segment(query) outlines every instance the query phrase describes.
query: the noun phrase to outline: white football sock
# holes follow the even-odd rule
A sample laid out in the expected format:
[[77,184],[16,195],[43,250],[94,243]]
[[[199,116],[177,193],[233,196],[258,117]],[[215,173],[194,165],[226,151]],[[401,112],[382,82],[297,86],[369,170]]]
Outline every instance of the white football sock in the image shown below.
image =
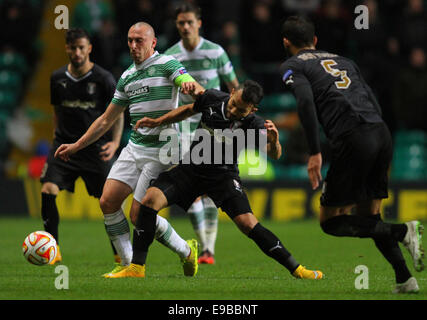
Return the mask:
[[206,238],[205,215],[202,200],[199,200],[194,202],[187,212],[189,216],[194,230],[198,238],[201,248],[205,248],[206,244]]
[[157,215],[156,226],[156,232],[155,237],[157,241],[158,241],[176,253],[182,258],[186,258],[190,253],[190,248],[185,240],[181,238],[167,220],[161,216]]
[[205,238],[206,244],[203,250],[209,250],[213,255],[215,250],[215,244],[217,236],[218,224],[218,210],[213,201],[208,197],[203,197],[202,201],[203,201],[204,212],[205,220]]
[[104,214],[104,222],[107,233],[117,252],[121,259],[121,265],[128,265],[131,263],[133,251],[132,246],[130,239],[130,231],[128,222],[124,214],[122,209],[114,213],[110,214]]

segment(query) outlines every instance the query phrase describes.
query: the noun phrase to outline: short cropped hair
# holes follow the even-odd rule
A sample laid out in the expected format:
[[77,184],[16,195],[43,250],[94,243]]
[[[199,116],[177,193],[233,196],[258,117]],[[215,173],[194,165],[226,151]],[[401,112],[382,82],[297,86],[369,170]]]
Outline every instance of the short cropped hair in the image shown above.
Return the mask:
[[178,6],[175,10],[175,18],[177,18],[179,14],[183,13],[187,13],[191,12],[194,13],[194,14],[197,19],[201,19],[201,8],[197,6],[190,3],[183,3],[179,5]]
[[88,33],[84,29],[80,28],[72,28],[66,31],[65,40],[66,44],[68,44],[72,43],[76,40],[82,38],[87,38],[90,43],[90,37]]
[[313,39],[315,35],[315,29],[314,25],[308,18],[301,16],[289,16],[283,24],[281,32],[282,34],[282,38],[287,38],[295,47],[300,48],[307,46],[313,45]]
[[245,80],[243,84],[238,87],[242,89],[243,89],[242,94],[242,100],[247,103],[256,106],[259,104],[262,99],[264,95],[264,93],[263,89],[260,84],[252,80]]

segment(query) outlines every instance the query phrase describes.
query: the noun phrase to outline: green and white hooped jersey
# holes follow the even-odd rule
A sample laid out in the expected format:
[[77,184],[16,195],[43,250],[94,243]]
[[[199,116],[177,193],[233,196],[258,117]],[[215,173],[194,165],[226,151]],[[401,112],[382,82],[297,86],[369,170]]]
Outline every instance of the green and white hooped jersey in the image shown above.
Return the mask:
[[[114,104],[129,108],[130,117],[132,126],[140,119],[146,116],[152,118],[160,117],[178,106],[179,88],[176,83],[178,77],[189,76],[183,65],[171,56],[160,54],[156,51],[153,55],[142,63],[138,65],[134,63],[123,73],[118,82],[112,101]],[[162,130],[168,128],[175,128],[175,125],[166,125],[154,128],[139,128],[138,131],[132,131],[130,138],[130,142],[138,146],[153,148],[161,148],[168,141],[159,141],[159,135]]]
[[[220,89],[220,81],[229,82],[235,79],[236,77],[232,64],[227,54],[221,46],[201,37],[198,46],[192,51],[187,51],[183,45],[182,40],[177,43],[165,51],[165,54],[173,56],[176,59],[181,62],[191,76],[201,85],[206,89]],[[197,127],[201,117],[201,114],[197,114],[187,119],[190,123],[190,129],[192,133]],[[195,100],[189,95],[180,94],[179,105],[191,104]]]

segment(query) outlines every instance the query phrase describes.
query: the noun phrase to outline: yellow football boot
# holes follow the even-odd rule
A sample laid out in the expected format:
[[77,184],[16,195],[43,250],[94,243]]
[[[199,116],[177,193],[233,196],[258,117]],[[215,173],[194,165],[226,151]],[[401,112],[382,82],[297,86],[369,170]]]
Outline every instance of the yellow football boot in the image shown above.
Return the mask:
[[130,265],[115,273],[110,273],[106,275],[105,274],[105,278],[144,278],[145,276],[145,265],[140,265],[131,263]]
[[110,274],[116,273],[122,270],[128,266],[121,265],[121,264],[116,262],[114,265],[114,266],[113,270],[109,272],[102,275],[104,277],[105,277]]
[[61,254],[59,245],[57,245],[56,248],[57,248],[57,252],[56,257],[48,264],[53,265],[57,263],[62,262],[62,256]]
[[192,277],[196,275],[198,270],[198,244],[197,240],[193,239],[187,241],[191,251],[189,256],[185,258],[181,258],[181,262],[183,267],[185,277],[186,276],[190,276]]
[[306,269],[304,266],[300,265],[299,265],[297,269],[294,271],[292,275],[297,278],[302,279],[306,279],[319,280],[323,278],[324,278],[324,274],[320,271],[314,271]]

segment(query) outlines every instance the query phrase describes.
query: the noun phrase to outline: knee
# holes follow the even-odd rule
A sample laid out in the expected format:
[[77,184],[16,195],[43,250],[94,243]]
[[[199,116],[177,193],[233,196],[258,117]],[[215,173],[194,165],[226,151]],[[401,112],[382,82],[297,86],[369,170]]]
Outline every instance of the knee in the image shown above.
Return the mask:
[[328,220],[326,220],[321,222],[320,221],[320,226],[323,232],[327,234],[331,234],[329,233],[328,224]]
[[245,234],[245,235],[249,235],[249,234],[252,230],[258,223],[258,221],[255,216],[251,213],[245,213],[247,214],[242,214],[237,216],[233,219],[236,225],[237,225],[241,232]]
[[103,195],[102,195],[99,201],[100,203],[100,207],[102,211],[104,214],[108,214],[116,212],[120,208],[120,204],[117,208],[117,204],[113,201],[112,201],[107,197]]
[[342,230],[341,226],[344,221],[342,220],[346,220],[347,215],[341,215],[343,216],[338,216],[330,218],[321,222],[320,225],[321,228],[324,233],[334,236],[343,236],[346,234],[342,234]]
[[41,188],[41,193],[52,195],[56,196],[59,192],[59,188],[56,184],[48,182],[46,183],[44,183]]
[[141,203],[143,205],[150,208],[154,209],[156,203],[156,199],[150,195],[148,193],[143,199]]
[[167,206],[167,201],[164,195],[161,191],[156,188],[149,188],[146,193],[141,202],[141,205],[145,205],[144,206],[152,209],[158,211],[162,209]]

